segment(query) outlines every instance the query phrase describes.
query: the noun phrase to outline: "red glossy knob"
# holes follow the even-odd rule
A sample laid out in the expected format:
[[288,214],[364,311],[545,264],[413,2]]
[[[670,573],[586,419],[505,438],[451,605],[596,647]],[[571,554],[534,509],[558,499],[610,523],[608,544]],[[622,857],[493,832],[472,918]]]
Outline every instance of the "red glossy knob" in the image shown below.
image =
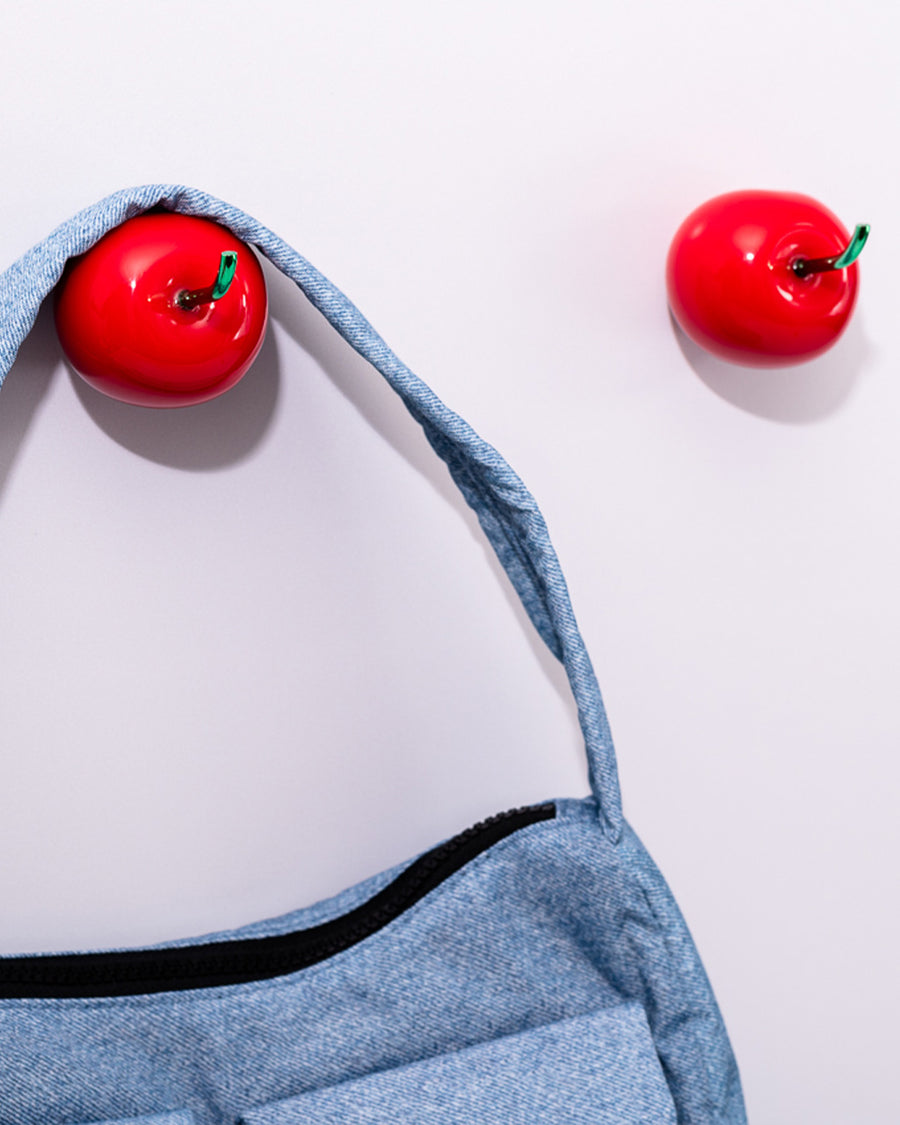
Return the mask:
[[762,367],[781,366],[810,360],[831,347],[845,329],[857,298],[858,266],[841,264],[861,251],[869,227],[858,227],[852,239],[839,219],[817,201],[805,195],[764,191],[737,191],[714,197],[693,211],[680,226],[669,249],[666,271],[669,304],[676,321],[693,341],[714,354],[735,363]]
[[267,294],[262,270],[253,252],[225,228],[209,220],[172,213],[150,213],[130,219],[103,237],[90,251],[70,263],[57,290],[56,326],[63,349],[74,369],[93,387],[123,402],[159,407],[187,406],[208,400],[231,388],[248,371],[263,342],[267,317]]

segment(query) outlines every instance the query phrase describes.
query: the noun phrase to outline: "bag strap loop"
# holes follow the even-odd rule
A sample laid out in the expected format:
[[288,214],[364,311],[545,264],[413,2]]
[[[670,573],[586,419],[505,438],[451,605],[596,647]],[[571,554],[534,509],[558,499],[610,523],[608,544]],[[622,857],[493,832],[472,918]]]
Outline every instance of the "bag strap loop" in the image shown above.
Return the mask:
[[217,220],[242,240],[257,247],[278,269],[291,278],[340,335],[380,373],[403,400],[473,510],[540,636],[566,669],[585,742],[591,788],[597,800],[604,829],[614,842],[619,839],[623,821],[614,748],[599,686],[575,620],[567,587],[541,511],[523,483],[501,455],[445,404],[389,348],[349,299],[283,240],[243,211],[196,189],[173,185],[147,185],[117,192],[75,215],[0,275],[0,385],[10,369],[21,344],[33,325],[41,303],[59,281],[68,258],[84,253],[112,228],[153,207]]

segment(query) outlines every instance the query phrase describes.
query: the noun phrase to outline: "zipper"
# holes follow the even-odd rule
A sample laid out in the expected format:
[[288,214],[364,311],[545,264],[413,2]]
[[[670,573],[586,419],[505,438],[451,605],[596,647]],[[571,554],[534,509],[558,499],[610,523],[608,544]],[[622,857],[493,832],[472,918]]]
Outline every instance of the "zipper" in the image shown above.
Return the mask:
[[25,955],[0,959],[0,998],[50,998],[122,996],[220,986],[267,979],[296,972],[348,949],[389,924],[481,853],[524,827],[556,816],[553,802],[510,810],[486,819],[415,859],[394,880],[364,903],[340,917],[303,930],[261,938],[222,940],[185,946],[100,953]]

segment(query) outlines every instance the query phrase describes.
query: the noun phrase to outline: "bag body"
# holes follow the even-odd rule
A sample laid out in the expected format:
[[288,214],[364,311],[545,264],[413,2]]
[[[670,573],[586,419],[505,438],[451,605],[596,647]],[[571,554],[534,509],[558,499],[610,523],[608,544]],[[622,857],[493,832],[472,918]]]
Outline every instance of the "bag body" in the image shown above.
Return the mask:
[[737,1068],[715,999],[683,919],[660,873],[622,816],[614,752],[603,703],[543,518],[531,495],[504,459],[402,364],[344,295],[272,232],[241,211],[192,188],[154,185],[117,192],[64,224],[0,276],[0,383],[69,258],[84,252],[115,225],[154,206],[215,219],[268,257],[399,393],[477,515],[540,635],[567,670],[585,740],[591,795],[501,813],[416,858],[311,907],[237,930],[140,949],[0,957],[0,1125],[236,1125],[311,1125],[390,1122],[411,1125],[602,1125],[692,1123],[739,1125],[746,1120]]

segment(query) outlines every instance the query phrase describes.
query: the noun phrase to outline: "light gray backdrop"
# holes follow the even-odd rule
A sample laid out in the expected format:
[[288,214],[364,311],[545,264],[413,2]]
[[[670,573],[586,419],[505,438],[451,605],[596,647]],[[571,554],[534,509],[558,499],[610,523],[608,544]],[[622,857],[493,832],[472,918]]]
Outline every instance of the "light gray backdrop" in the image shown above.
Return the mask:
[[[699,944],[734,1039],[753,1122],[834,1125],[898,1120],[896,1073],[900,424],[897,14],[888,4],[801,2],[499,3],[259,4],[179,0],[148,5],[43,3],[0,8],[0,261],[5,266],[77,209],[120,187],[148,181],[187,182],[240,205],[287,238],[352,297],[400,355],[510,459],[543,505],[605,693],[621,761],[627,815],[670,880]],[[136,945],[243,923],[324,897],[504,807],[587,790],[575,723],[561,677],[532,635],[461,501],[402,407],[271,269],[271,329],[257,365],[236,390],[210,405],[166,414],[116,405],[81,385],[62,362],[46,309],[0,396],[0,717],[0,948],[7,952]],[[710,195],[743,186],[808,191],[852,224],[871,221],[858,313],[832,354],[801,369],[763,373],[723,366],[678,343],[667,314],[662,277],[667,244],[683,216]]]

